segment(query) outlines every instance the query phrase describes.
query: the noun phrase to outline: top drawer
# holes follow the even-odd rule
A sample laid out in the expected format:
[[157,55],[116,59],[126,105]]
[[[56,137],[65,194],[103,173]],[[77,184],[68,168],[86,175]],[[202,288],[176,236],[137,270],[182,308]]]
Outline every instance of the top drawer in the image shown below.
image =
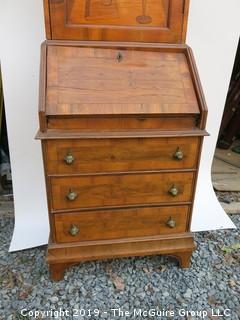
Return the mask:
[[68,174],[105,172],[130,171],[145,170],[192,169],[196,168],[199,142],[199,137],[185,137],[183,138],[143,138],[121,139],[110,139],[66,140],[50,140],[46,141],[45,156],[46,162],[45,164],[48,174]]

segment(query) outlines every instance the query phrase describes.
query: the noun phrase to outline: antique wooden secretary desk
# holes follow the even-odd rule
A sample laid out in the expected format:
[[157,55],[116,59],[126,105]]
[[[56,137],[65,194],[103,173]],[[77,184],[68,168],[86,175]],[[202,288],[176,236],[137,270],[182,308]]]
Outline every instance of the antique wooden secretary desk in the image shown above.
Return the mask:
[[191,216],[203,137],[206,135],[205,128],[207,110],[191,49],[184,44],[186,31],[189,0],[44,0],[44,5],[47,41],[43,43],[41,54],[40,95],[39,109],[40,129],[37,136],[42,142],[51,231],[47,256],[52,278],[57,280],[62,278],[66,267],[82,261],[120,257],[160,254],[174,255],[183,267],[188,267],[194,244],[190,230]]

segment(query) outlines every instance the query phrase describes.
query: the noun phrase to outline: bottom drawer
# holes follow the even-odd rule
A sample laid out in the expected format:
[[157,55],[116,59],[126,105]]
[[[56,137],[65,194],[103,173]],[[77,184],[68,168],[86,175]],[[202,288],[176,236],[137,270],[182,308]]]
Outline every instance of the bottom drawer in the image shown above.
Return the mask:
[[63,242],[72,242],[79,241],[113,239],[121,238],[151,236],[164,234],[179,233],[187,231],[187,227],[189,208],[188,206],[170,206],[168,207],[161,207],[141,208],[114,210],[98,211],[75,213],[63,213],[54,215],[56,236],[56,241],[60,243]]

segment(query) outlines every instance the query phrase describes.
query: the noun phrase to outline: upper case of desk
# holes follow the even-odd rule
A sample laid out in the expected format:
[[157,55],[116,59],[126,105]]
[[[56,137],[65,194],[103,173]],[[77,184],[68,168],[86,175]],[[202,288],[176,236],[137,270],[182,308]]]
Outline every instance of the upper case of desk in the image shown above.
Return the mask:
[[70,40],[91,40],[114,41],[131,41],[152,42],[181,43],[185,42],[186,29],[188,12],[189,0],[44,0],[45,18],[47,39]]

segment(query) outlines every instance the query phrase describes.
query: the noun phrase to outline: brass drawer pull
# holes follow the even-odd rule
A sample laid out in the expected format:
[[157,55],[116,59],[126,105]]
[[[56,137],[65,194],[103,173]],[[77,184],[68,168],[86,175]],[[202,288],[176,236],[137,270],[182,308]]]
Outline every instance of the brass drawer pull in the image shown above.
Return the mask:
[[71,165],[74,161],[75,160],[73,154],[72,156],[71,152],[68,152],[66,156],[65,155],[64,160],[67,165]]
[[72,224],[70,228],[69,233],[70,235],[75,236],[79,233],[79,229],[76,225]]
[[169,193],[173,196],[177,196],[179,192],[179,191],[176,185],[172,185],[172,186],[169,191]]
[[177,159],[178,160],[182,160],[184,156],[183,152],[180,148],[179,146],[173,156],[173,158]]
[[175,228],[176,226],[176,221],[171,218],[173,217],[170,217],[166,224],[168,225],[166,226],[169,226],[171,228]]
[[67,198],[69,201],[73,201],[77,198],[78,194],[71,189],[70,188],[68,195],[67,193]]

